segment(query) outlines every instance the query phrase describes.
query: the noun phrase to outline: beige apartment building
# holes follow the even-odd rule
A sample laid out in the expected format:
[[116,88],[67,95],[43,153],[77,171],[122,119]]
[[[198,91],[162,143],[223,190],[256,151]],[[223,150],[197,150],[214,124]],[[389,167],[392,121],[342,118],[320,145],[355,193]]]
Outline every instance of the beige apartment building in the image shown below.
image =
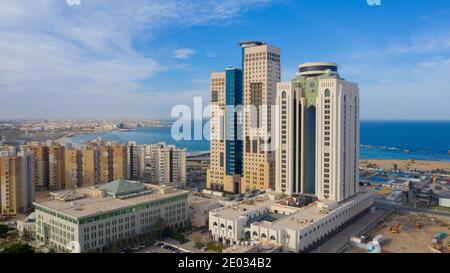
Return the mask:
[[110,145],[104,142],[102,142],[96,145],[99,152],[99,172],[100,170],[99,179],[100,183],[103,184],[112,181],[112,153]]
[[27,145],[24,145],[24,150],[29,151],[33,154],[34,158],[34,174],[33,181],[35,185],[36,189],[43,189],[48,188],[49,184],[49,147],[40,143],[36,142],[32,142]]
[[63,189],[64,185],[65,175],[64,165],[65,161],[64,150],[65,152],[65,147],[57,143],[53,143],[48,147],[49,153],[48,167],[49,169],[49,189],[54,190]]
[[119,144],[115,144],[111,146],[112,160],[112,180],[125,179],[127,174],[127,149],[125,145]]
[[83,146],[81,149],[82,171],[82,186],[84,187],[93,186],[99,183],[99,152],[95,148],[87,146]]
[[265,190],[274,188],[274,156],[269,147],[271,143],[272,119],[271,106],[275,104],[276,87],[276,83],[280,81],[280,49],[261,42],[243,42],[241,45],[243,53],[243,74],[244,106],[252,106],[256,107],[256,112],[245,112],[244,129],[243,170],[240,191],[245,192],[256,189],[260,189]]
[[34,180],[33,167],[34,163],[33,154],[30,152],[19,152],[21,153],[0,156],[0,214],[4,216],[14,216],[20,213],[24,213],[31,207],[34,200]]
[[340,202],[354,195],[359,192],[358,176],[359,148],[359,92],[357,84],[346,81],[339,76],[337,64],[324,62],[300,64],[297,78],[289,82],[277,83],[277,105],[279,106],[277,116],[277,140],[279,145],[276,155],[276,190],[287,194],[306,193],[315,194],[319,199],[332,200]]
[[79,149],[73,148],[65,148],[65,159],[64,161],[65,171],[64,188],[67,190],[73,189],[79,187],[81,184],[81,178],[82,174],[81,170],[81,153]]

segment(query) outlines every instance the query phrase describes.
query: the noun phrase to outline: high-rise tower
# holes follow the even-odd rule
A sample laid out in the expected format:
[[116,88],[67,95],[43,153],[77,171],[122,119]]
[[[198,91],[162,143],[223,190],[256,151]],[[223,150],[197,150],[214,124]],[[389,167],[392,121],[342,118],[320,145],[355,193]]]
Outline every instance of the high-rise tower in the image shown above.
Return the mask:
[[276,126],[278,147],[276,154],[276,190],[287,194],[300,193],[313,193],[320,199],[328,199],[340,202],[352,196],[359,191],[358,185],[359,137],[359,90],[357,84],[346,81],[340,77],[335,63],[318,62],[299,65],[298,77],[292,81],[277,83],[277,99],[278,109]]
[[228,68],[223,72],[215,72],[211,74],[211,120],[210,124],[211,148],[211,163],[210,167],[207,171],[207,188],[215,190],[236,193],[240,192],[240,185],[242,170],[242,154],[243,150],[242,131],[242,115],[238,107],[242,107],[243,99],[242,76],[242,70],[235,68]]
[[275,104],[276,83],[280,81],[280,49],[266,44],[262,42],[241,42],[242,52],[243,78],[244,100],[244,107],[253,106],[256,111],[246,111],[244,121],[243,171],[240,191],[245,192],[256,189],[265,189],[274,188],[274,169],[273,154],[270,148],[271,143],[272,119],[271,106]]

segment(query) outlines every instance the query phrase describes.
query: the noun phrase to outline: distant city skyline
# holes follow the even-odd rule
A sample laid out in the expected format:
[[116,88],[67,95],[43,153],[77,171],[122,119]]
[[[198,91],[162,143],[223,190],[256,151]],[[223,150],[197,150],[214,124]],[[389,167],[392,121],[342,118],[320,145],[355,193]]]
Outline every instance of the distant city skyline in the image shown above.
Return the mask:
[[285,0],[239,1],[231,0],[200,2],[181,0],[171,1],[155,0],[119,1],[89,0],[73,6],[62,0],[5,0],[0,3],[0,119],[82,119],[145,118],[168,119],[173,106],[177,104],[193,105],[193,96],[202,96],[204,105],[209,102],[209,71],[220,71],[229,66],[241,67],[239,40],[263,40],[281,49],[281,80],[285,81],[293,78],[299,64],[311,61],[330,61],[338,63],[341,72],[349,81],[359,82],[362,120],[449,120],[450,80],[450,2],[443,0],[383,0],[381,6],[371,6],[364,0],[331,1],[327,0],[303,1]]

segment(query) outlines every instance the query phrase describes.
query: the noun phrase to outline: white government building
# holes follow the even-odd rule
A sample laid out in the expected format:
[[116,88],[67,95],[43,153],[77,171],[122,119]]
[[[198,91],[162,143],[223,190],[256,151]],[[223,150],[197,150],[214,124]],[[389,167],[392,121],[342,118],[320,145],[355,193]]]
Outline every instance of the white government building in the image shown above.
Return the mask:
[[68,252],[105,251],[110,244],[142,234],[154,232],[161,226],[177,229],[184,226],[188,223],[187,214],[187,204],[188,192],[168,187],[151,185],[125,180],[116,180],[104,185],[86,188],[81,188],[74,191],[65,191],[53,193],[54,199],[49,201],[35,202],[36,226],[36,241],[58,252]]
[[304,196],[288,196],[274,192],[262,195],[245,202],[211,211],[209,217],[209,228],[214,241],[230,245],[242,244],[246,241],[265,242],[281,245],[286,251],[301,252],[312,249],[324,240],[331,236],[347,223],[360,216],[370,211],[374,201],[372,192],[362,192],[343,202],[339,203],[329,200],[319,201],[312,198],[312,202],[303,206],[301,203],[305,201]]

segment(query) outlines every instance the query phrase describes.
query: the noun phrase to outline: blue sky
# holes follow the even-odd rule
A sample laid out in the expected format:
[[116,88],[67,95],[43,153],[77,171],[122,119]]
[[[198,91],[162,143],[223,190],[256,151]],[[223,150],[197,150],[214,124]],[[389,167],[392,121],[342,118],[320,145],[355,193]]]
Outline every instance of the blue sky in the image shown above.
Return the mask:
[[209,72],[223,70],[226,66],[240,66],[240,50],[237,44],[242,40],[262,40],[281,48],[282,80],[293,79],[298,64],[309,61],[334,61],[339,63],[341,76],[359,84],[362,101],[361,119],[449,119],[450,115],[450,19],[450,2],[445,0],[381,0],[382,6],[369,6],[365,0],[251,0],[247,1],[229,0],[214,1],[162,0],[81,0],[79,5],[68,5],[66,0],[5,0],[0,2],[0,118],[168,118],[173,105],[182,104],[193,105],[193,96],[203,96],[205,103],[209,100]]

